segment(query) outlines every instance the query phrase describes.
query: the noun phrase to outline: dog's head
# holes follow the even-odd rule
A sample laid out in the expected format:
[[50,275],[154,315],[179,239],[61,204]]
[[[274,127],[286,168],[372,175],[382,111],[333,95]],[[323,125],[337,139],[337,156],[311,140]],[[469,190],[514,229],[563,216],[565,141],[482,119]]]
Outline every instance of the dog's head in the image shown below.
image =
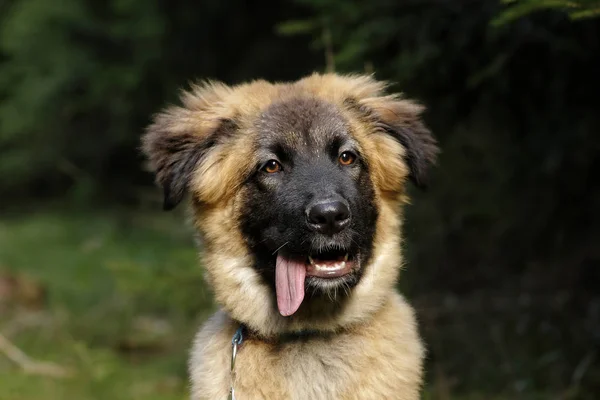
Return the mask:
[[419,186],[424,185],[428,168],[434,162],[438,151],[435,141],[420,119],[422,107],[410,101],[384,93],[384,84],[364,76],[331,75],[314,75],[290,84],[271,84],[263,81],[232,87],[214,83],[200,85],[183,94],[181,107],[170,108],[158,115],[143,138],[143,148],[164,192],[164,208],[170,209],[176,206],[188,191],[191,195],[195,224],[203,240],[203,256],[208,278],[218,301],[232,316],[264,335],[304,329],[332,330],[366,318],[380,307],[393,289],[401,263],[400,250],[401,204],[406,200],[404,185],[408,177]]

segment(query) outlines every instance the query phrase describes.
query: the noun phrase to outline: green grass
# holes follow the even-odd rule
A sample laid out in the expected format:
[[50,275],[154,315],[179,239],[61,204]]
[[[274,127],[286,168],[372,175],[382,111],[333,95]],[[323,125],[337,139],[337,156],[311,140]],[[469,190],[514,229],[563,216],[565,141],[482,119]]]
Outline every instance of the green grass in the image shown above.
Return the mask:
[[173,214],[153,217],[114,213],[104,214],[56,214],[46,213],[9,218],[3,217],[0,223],[0,272],[44,289],[47,294],[39,309],[26,308],[21,298],[28,293],[0,294],[0,332],[10,332],[9,339],[34,359],[54,362],[74,372],[69,378],[54,378],[28,375],[0,354],[0,399],[20,400],[39,399],[187,399],[186,363],[187,351],[195,330],[211,309],[210,295],[204,286],[196,251],[189,230],[181,229],[183,218]]

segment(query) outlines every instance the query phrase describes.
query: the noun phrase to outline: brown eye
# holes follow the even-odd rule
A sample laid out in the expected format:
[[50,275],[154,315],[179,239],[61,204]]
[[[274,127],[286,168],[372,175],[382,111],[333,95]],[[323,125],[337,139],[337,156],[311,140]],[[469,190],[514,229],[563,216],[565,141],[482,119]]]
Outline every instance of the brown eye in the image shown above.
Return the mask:
[[345,165],[349,165],[353,164],[356,158],[355,154],[352,153],[352,152],[346,151],[339,156],[339,160],[340,164]]
[[279,172],[283,169],[282,168],[281,164],[275,160],[269,160],[262,168],[265,172],[270,173],[274,173]]

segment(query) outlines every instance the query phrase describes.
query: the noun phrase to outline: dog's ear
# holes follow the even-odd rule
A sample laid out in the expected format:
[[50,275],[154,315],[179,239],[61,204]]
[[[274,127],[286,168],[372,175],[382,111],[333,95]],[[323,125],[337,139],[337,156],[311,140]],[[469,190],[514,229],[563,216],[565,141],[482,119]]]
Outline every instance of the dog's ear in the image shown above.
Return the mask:
[[157,183],[163,188],[164,193],[163,210],[170,210],[176,207],[182,200],[188,189],[194,171],[201,161],[219,141],[225,131],[230,131],[235,128],[235,123],[230,119],[218,116],[215,112],[211,111],[211,105],[216,103],[220,98],[220,94],[227,90],[226,86],[218,84],[206,84],[202,86],[194,86],[192,91],[183,93],[182,97],[183,107],[171,107],[156,115],[153,122],[147,129],[142,138],[142,150],[148,159],[150,168],[155,174]]
[[405,149],[405,159],[410,171],[410,178],[416,186],[422,189],[426,188],[428,180],[428,170],[435,164],[439,150],[436,140],[420,118],[425,107],[409,100],[400,99],[395,96],[385,96],[374,98],[364,99],[361,103],[361,109],[366,110],[378,128],[386,132],[400,142]]

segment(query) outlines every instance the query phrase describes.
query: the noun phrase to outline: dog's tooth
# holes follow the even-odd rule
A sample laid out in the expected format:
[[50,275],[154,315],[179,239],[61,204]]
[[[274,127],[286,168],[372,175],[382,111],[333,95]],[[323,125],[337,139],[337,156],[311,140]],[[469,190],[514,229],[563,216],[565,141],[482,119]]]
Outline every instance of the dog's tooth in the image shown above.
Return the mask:
[[309,262],[311,265],[315,265],[313,258],[309,255],[308,258]]
[[343,260],[345,263],[348,259],[348,253],[346,253],[343,259]]
[[338,262],[331,265],[325,264],[314,264],[315,269],[322,271],[333,271],[343,269],[346,267],[346,263],[347,262],[343,261],[342,262]]

